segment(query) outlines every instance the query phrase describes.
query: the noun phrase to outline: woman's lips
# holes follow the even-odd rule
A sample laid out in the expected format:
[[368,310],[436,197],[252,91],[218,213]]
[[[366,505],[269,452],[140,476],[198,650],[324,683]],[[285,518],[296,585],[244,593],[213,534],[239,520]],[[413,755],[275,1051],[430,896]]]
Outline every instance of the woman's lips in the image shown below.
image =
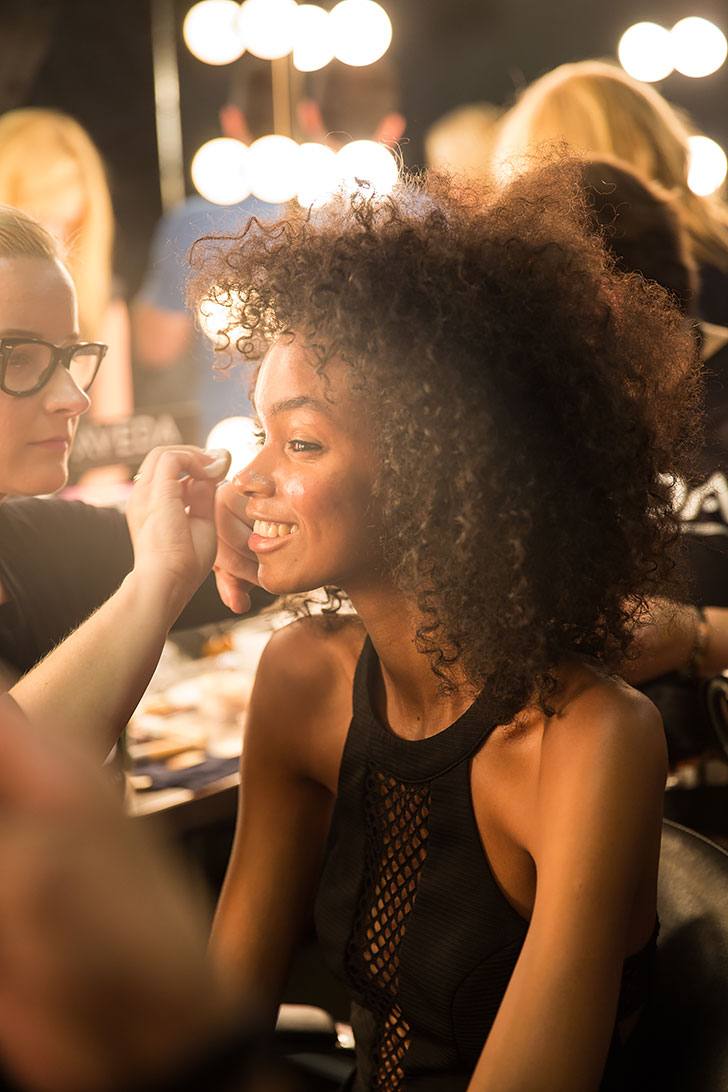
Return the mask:
[[262,554],[271,552],[283,547],[293,538],[297,536],[288,534],[281,537],[268,537],[252,532],[248,540],[248,548],[254,552]]
[[267,553],[281,545],[298,533],[298,523],[285,523],[254,518],[252,532],[247,544],[251,550],[261,553]]
[[62,451],[66,449],[70,446],[70,440],[66,437],[54,437],[46,440],[30,442],[30,446],[40,447],[47,450]]

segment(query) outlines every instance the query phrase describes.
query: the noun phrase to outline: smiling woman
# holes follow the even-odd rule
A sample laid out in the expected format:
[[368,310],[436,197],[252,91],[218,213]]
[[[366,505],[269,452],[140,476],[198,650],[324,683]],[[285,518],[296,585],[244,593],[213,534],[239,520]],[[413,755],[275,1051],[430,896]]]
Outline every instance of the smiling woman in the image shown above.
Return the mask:
[[447,177],[406,182],[387,201],[343,198],[312,216],[250,226],[242,238],[207,240],[198,253],[201,291],[213,284],[242,303],[231,321],[242,356],[260,360],[254,397],[262,431],[260,452],[237,479],[261,585],[278,594],[327,586],[330,603],[346,592],[358,618],[304,618],[274,635],[261,660],[246,730],[238,831],[215,925],[215,951],[254,1020],[273,1019],[292,949],[313,911],[326,959],[351,990],[357,1061],[353,1090],[528,1089],[534,1092],[620,1087],[621,1046],[636,1024],[647,996],[656,936],[656,877],[666,761],[663,732],[655,707],[612,675],[630,645],[635,617],[672,575],[675,521],[664,477],[686,462],[696,388],[693,338],[665,292],[635,276],[619,275],[590,229],[573,162],[524,176],[500,193],[458,189]]

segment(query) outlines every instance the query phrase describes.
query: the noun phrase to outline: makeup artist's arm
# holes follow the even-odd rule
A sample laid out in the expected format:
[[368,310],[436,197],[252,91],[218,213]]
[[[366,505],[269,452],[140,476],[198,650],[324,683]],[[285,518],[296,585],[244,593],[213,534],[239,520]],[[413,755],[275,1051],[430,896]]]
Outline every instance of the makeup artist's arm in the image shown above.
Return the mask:
[[68,738],[76,738],[88,750],[102,758],[108,752],[136,706],[153,673],[170,627],[212,567],[216,549],[214,519],[215,485],[226,472],[230,455],[221,452],[217,458],[194,447],[157,448],[144,461],[126,512],[134,550],[134,566],[115,593],[94,614],[10,690],[13,697],[27,715],[41,724],[51,723]]
[[701,677],[711,677],[728,667],[728,608],[704,607],[703,618],[695,606],[656,598],[650,604],[649,613],[636,629],[634,645],[629,658],[625,661],[621,673],[629,682],[638,685],[672,671],[692,669]]

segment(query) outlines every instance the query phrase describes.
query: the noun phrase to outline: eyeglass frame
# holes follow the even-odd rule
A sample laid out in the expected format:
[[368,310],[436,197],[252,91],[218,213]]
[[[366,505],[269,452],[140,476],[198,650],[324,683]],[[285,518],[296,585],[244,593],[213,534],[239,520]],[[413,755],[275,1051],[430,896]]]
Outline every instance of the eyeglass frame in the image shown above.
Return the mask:
[[[72,357],[79,348],[95,348],[100,350],[95,370],[89,384],[82,389],[86,394],[95,380],[102,362],[108,350],[108,345],[98,342],[77,342],[64,347],[60,347],[44,339],[33,337],[14,336],[10,337],[0,337],[0,390],[12,397],[20,398],[29,397],[36,394],[46,386],[60,363],[70,373]],[[23,344],[41,344],[51,349],[51,361],[37,384],[29,390],[20,392],[8,389],[5,384],[6,371],[10,353],[15,346]]]

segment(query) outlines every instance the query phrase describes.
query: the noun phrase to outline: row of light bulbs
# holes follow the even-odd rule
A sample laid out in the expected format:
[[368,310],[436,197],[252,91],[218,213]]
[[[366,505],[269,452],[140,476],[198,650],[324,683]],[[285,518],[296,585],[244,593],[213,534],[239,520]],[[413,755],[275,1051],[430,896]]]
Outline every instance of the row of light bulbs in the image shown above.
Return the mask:
[[621,37],[618,47],[618,57],[623,68],[634,78],[644,82],[656,82],[667,78],[674,70],[691,78],[706,77],[717,71],[724,63],[728,54],[728,42],[720,28],[708,20],[700,17],[687,17],[676,23],[670,30],[654,22],[640,22],[629,27]]
[[386,145],[368,140],[351,141],[336,152],[327,146],[315,142],[299,144],[286,136],[266,135],[248,145],[233,138],[216,138],[202,145],[193,158],[191,169],[192,181],[199,193],[209,201],[222,205],[238,203],[251,194],[263,201],[279,205],[295,198],[304,208],[319,207],[341,190],[350,195],[363,185],[378,196],[386,196],[395,186],[399,173],[397,160]]
[[[642,82],[656,82],[665,80],[674,70],[690,78],[703,78],[719,70],[728,55],[728,41],[720,28],[708,20],[700,17],[687,17],[679,21],[670,29],[653,22],[639,22],[628,28],[619,40],[618,55],[621,65],[630,76]],[[690,156],[688,182],[690,189],[699,196],[708,196],[720,188],[728,172],[728,160],[722,147],[715,141],[703,135],[696,135],[690,138]]]
[[315,4],[299,3],[294,0],[246,0],[241,4],[231,0],[201,0],[188,11],[183,24],[183,37],[192,54],[207,64],[224,65],[235,61],[246,51],[262,59],[273,60],[292,54],[293,65],[303,72],[319,70],[335,58],[353,66],[365,66],[379,59],[389,47],[392,37],[392,24],[386,12],[375,0],[342,0],[329,12]]

